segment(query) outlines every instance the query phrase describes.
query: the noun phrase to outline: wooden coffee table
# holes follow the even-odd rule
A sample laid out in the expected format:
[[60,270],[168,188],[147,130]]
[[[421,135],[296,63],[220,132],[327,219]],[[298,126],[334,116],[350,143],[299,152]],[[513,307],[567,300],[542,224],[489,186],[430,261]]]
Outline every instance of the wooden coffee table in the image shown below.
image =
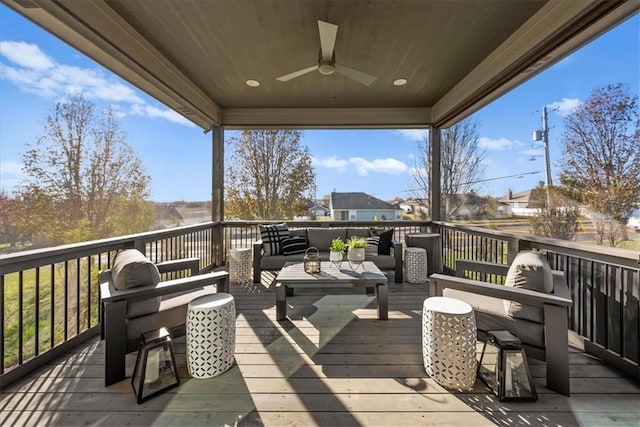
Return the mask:
[[321,273],[312,275],[304,272],[303,263],[286,263],[276,278],[276,320],[282,320],[286,319],[288,289],[301,288],[370,288],[375,286],[378,306],[378,319],[383,320],[388,320],[388,299],[387,278],[377,267],[374,263],[365,261],[355,270],[350,268],[349,264],[345,262],[340,269],[330,262],[321,262]]

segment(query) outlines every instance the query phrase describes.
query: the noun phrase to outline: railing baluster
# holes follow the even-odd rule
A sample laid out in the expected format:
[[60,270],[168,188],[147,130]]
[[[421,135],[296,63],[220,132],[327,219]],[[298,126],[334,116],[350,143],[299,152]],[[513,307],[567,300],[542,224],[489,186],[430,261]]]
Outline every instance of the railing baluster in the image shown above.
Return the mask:
[[23,312],[24,302],[23,275],[23,271],[20,271],[18,278],[18,330],[18,364],[22,364],[23,360],[23,340],[24,324],[23,326],[24,318]]
[[34,355],[38,356],[39,352],[40,328],[40,269],[38,266],[35,270],[35,278],[34,301],[34,340],[35,348]]

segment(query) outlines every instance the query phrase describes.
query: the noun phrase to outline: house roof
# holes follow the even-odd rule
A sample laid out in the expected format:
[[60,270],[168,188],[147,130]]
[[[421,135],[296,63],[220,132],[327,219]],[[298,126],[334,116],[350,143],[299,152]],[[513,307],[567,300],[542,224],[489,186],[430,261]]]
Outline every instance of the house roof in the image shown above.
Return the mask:
[[[206,130],[218,125],[228,128],[276,127],[345,128],[449,126],[461,120],[640,10],[639,1],[491,0],[478,1],[352,0],[218,0],[214,1],[148,0],[0,0],[10,7]],[[378,77],[369,87],[337,72],[324,76],[316,69],[284,83],[275,79],[303,68],[318,66],[320,46],[318,20],[337,25],[334,52],[335,63]],[[404,86],[394,86],[393,81],[402,78],[408,81]],[[258,80],[258,88],[247,85],[247,80]]]
[[389,203],[362,192],[331,192],[331,205],[332,209],[337,210],[396,210],[395,206]]
[[528,189],[520,192],[514,193],[509,193],[504,196],[498,200],[501,203],[530,202],[532,190]]

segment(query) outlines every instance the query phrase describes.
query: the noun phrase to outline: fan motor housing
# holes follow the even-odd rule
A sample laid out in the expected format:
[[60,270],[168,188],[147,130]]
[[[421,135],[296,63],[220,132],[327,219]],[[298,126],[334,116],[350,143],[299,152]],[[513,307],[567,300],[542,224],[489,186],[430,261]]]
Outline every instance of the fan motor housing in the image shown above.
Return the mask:
[[329,75],[333,74],[335,70],[334,65],[332,62],[327,62],[329,61],[323,62],[325,61],[321,62],[320,62],[318,70],[321,74],[325,75]]

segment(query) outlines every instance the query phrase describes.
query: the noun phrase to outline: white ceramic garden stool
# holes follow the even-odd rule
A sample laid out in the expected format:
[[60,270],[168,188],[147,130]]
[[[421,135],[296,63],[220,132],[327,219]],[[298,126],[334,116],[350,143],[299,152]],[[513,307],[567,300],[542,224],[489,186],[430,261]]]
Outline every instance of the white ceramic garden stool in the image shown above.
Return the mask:
[[252,280],[251,248],[236,248],[229,251],[229,281],[231,282],[244,284],[245,283],[250,283]]
[[427,253],[424,248],[412,247],[407,247],[405,250],[405,267],[406,271],[405,274],[407,283],[425,283],[428,277],[427,272],[428,271],[427,264]]
[[471,389],[475,383],[477,363],[476,356],[476,326],[475,317],[472,307],[465,302],[456,299],[444,297],[432,297],[426,299],[423,304],[422,333],[423,360],[427,374],[439,384],[448,388],[463,390]]
[[197,298],[190,302],[187,313],[186,326],[187,359],[188,371],[193,378],[209,378],[221,374],[230,368],[234,364],[235,341],[235,305],[233,296],[227,293],[216,293]]

